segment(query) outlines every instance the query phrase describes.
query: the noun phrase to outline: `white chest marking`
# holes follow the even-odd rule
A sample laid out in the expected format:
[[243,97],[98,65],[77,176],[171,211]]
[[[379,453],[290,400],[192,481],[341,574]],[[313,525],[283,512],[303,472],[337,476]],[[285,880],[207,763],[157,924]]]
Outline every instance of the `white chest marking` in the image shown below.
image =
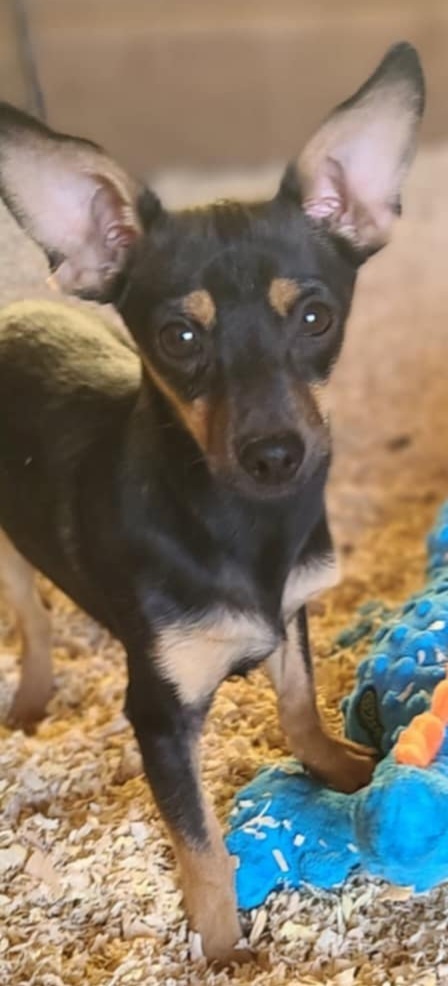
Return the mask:
[[156,659],[161,675],[174,685],[181,701],[192,705],[212,694],[223,680],[230,675],[239,662],[244,659],[264,659],[275,649],[279,642],[276,632],[259,615],[216,609],[201,620],[189,623],[181,623],[162,630],[158,637],[156,647]]
[[292,570],[287,578],[282,599],[282,610],[285,623],[288,623],[309,598],[337,584],[339,580],[339,567],[335,558],[327,558],[319,559],[308,564],[304,564]]

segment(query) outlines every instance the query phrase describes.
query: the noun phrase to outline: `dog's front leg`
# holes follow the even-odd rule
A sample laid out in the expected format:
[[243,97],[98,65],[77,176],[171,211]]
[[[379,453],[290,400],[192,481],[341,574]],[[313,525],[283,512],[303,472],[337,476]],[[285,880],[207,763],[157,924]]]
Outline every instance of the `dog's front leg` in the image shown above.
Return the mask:
[[278,697],[280,722],[286,734],[293,754],[310,769],[312,773],[334,788],[348,793],[358,789],[369,782],[374,766],[372,751],[353,743],[338,738],[327,732],[320,718],[316,703],[311,656],[308,635],[306,609],[302,607],[297,616],[288,624],[286,642],[266,661],[266,669],[275,687]]
[[21,669],[20,683],[14,696],[8,719],[9,724],[31,731],[39,719],[43,718],[53,687],[53,680],[51,650],[51,628],[49,616],[41,600],[35,581],[35,574],[33,569],[4,533],[0,529],[0,587],[14,611],[22,640]]
[[241,937],[234,887],[234,865],[224,846],[218,822],[211,807],[206,803],[200,782],[198,742],[205,712],[180,704],[172,689],[154,676],[147,657],[144,662],[129,661],[130,682],[128,689],[126,710],[134,729],[141,750],[146,774],[159,809],[170,832],[179,866],[186,908],[192,930],[201,936],[202,949],[208,959],[227,963],[248,961],[250,954],[246,949],[235,948]]

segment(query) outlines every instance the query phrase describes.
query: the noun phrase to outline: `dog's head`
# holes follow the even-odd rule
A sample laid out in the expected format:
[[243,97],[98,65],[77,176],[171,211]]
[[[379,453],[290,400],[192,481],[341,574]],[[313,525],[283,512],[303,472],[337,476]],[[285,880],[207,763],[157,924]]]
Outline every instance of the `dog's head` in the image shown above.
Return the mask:
[[17,219],[45,250],[62,290],[115,302],[138,345],[145,369],[170,413],[188,430],[212,470],[249,495],[277,496],[292,490],[330,454],[323,393],[330,371],[339,351],[359,264],[387,242],[394,217],[400,212],[400,189],[413,155],[424,99],[423,77],[417,54],[410,45],[401,44],[390,50],[375,72],[352,98],[336,108],[287,170],[273,200],[252,204],[220,203],[201,209],[168,213],[153,193],[132,180],[96,144],[55,133],[8,105],[0,107],[0,193]]

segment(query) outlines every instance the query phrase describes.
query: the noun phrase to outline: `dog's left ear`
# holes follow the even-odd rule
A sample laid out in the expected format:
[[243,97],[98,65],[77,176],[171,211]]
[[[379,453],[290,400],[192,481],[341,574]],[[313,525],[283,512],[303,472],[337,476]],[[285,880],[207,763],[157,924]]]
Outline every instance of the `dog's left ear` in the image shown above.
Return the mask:
[[[418,54],[410,44],[402,43],[390,49],[374,73],[350,99],[338,106],[306,145],[295,168],[296,191],[300,198],[302,209],[314,222],[325,225],[332,232],[345,239],[362,259],[387,243],[394,216],[400,213],[400,190],[415,152],[419,125],[424,107],[424,79]],[[280,194],[291,191],[291,168],[285,176]]]

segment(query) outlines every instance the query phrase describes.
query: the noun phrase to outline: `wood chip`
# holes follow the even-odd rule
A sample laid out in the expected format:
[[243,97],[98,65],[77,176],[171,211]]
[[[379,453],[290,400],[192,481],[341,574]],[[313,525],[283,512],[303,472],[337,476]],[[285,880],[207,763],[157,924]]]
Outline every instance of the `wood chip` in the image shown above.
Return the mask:
[[5,874],[13,870],[18,870],[22,868],[25,862],[27,852],[25,848],[18,844],[12,844],[9,848],[0,850],[0,874]]
[[390,884],[385,887],[378,896],[378,901],[407,901],[414,894],[414,888],[410,886],[403,886]]
[[267,910],[261,907],[258,911],[249,936],[249,942],[251,946],[256,944],[260,939],[267,925]]
[[125,916],[124,914],[122,922],[122,932],[124,939],[129,940],[142,937],[145,938],[149,938],[154,937],[154,928],[149,925],[144,919],[136,916],[132,917]]
[[334,980],[335,986],[353,986],[354,982],[355,982],[356,968],[352,966],[338,973],[334,976]]
[[37,849],[29,856],[25,866],[25,872],[30,876],[37,880],[41,881],[47,885],[54,893],[61,893],[62,888],[59,877],[49,857],[45,855],[41,850]]
[[317,935],[315,929],[307,925],[289,920],[282,925],[280,929],[281,937],[289,941],[298,941],[299,939],[305,942],[315,942]]
[[202,946],[202,942],[201,935],[193,932],[189,935],[190,957],[193,962],[200,960],[204,957]]

